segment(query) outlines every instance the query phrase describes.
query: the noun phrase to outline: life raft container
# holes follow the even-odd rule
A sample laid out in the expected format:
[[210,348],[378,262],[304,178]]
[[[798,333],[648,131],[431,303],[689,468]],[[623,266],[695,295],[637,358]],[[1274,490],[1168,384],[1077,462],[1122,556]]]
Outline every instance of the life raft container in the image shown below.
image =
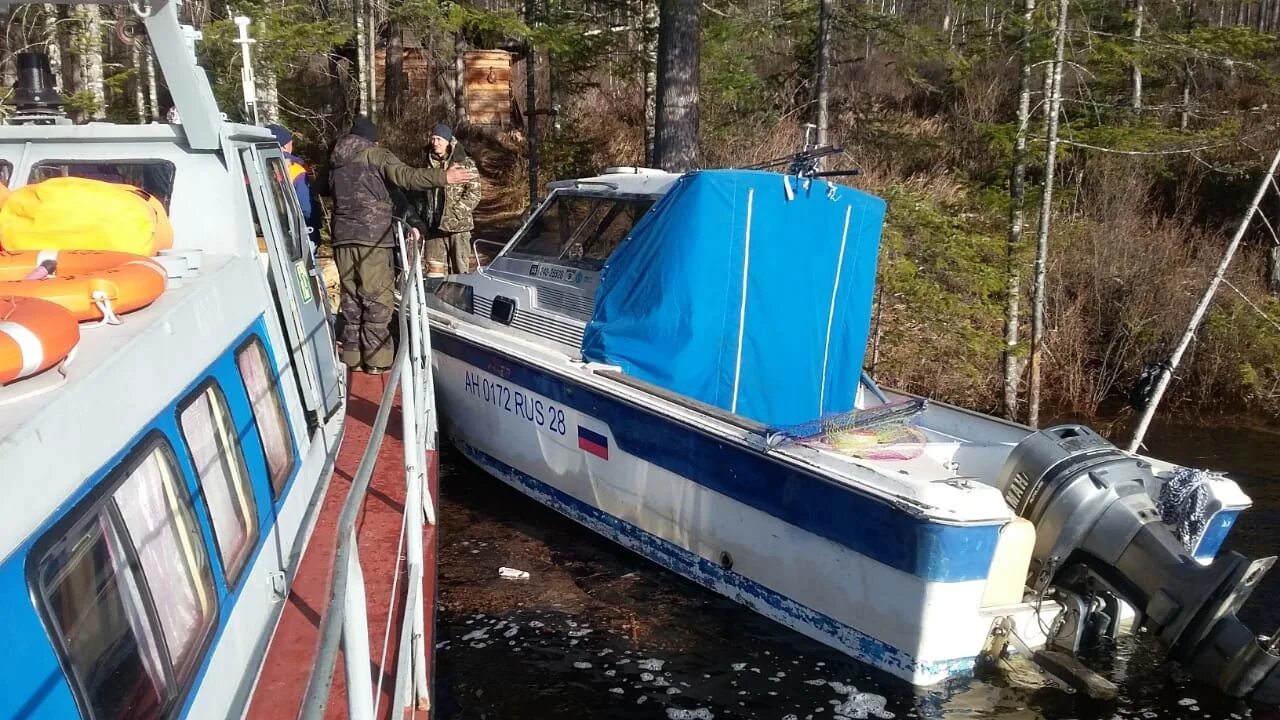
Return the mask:
[[[149,258],[129,253],[97,251],[44,251],[40,252],[0,252],[0,295],[12,295],[39,298],[53,302],[65,308],[78,321],[106,320],[115,323],[114,314],[123,314],[146,307],[163,293],[167,285],[167,274],[161,265]],[[25,279],[43,265],[48,268],[50,263],[56,263],[53,276],[43,279]]]
[[78,324],[68,311],[55,303],[36,298],[22,297],[0,297],[0,386],[33,375],[48,369],[62,361],[77,345],[80,337]]

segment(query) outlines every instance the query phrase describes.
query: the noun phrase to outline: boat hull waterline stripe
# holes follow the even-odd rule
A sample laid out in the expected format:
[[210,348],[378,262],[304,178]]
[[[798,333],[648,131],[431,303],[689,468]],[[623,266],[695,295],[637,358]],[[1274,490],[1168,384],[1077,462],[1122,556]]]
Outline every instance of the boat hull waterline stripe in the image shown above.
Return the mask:
[[41,367],[44,361],[43,343],[35,333],[21,324],[9,321],[0,321],[0,334],[8,335],[18,347],[23,363],[22,367],[18,374],[19,378],[32,375]]
[[674,572],[750,608],[766,617],[835,647],[856,659],[902,678],[923,677],[930,683],[970,675],[977,661],[975,656],[925,662],[916,661],[910,654],[778,593],[732,570],[726,570],[717,564],[558,490],[454,437],[454,443],[466,456],[493,476],[571,519]]
[[959,582],[987,578],[999,533],[1000,523],[945,524],[920,517],[883,500],[779,462],[743,446],[734,445],[657,414],[475,344],[438,327],[433,330],[434,350],[459,360],[598,420],[597,433],[605,428],[615,448],[816,535],[831,540],[873,560],[931,582]]

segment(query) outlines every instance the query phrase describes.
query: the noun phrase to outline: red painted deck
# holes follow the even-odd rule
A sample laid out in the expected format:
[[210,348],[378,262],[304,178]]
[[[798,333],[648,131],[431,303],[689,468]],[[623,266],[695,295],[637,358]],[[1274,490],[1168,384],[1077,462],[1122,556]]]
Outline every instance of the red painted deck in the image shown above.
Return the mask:
[[[333,558],[337,544],[335,529],[340,511],[371,433],[386,377],[351,373],[345,433],[333,477],[264,664],[247,716],[252,720],[291,720],[298,716],[318,641],[318,626],[328,600]],[[405,493],[398,390],[366,500],[357,521],[359,548],[366,590],[371,657],[362,660],[371,664],[374,688],[382,681],[377,718],[390,718],[407,576],[407,564],[401,560],[395,607],[389,607],[391,587],[395,573]],[[434,627],[436,588],[436,527],[424,527],[424,582],[426,650],[430,678],[434,676]],[[339,655],[325,718],[345,718],[347,713],[344,667],[345,657]],[[435,457],[429,457],[430,493],[438,506],[438,465]],[[393,621],[384,658],[382,652],[389,610]]]

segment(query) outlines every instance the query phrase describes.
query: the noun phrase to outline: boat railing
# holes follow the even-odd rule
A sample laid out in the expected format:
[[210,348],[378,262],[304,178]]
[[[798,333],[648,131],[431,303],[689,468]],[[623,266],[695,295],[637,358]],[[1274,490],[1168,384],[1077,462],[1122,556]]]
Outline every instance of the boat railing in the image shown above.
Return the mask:
[[[347,717],[353,720],[369,720],[380,715],[383,673],[379,673],[378,688],[373,687],[371,667],[367,600],[355,524],[369,489],[396,393],[400,393],[406,491],[402,529],[390,602],[394,607],[400,572],[400,551],[407,560],[407,583],[390,717],[403,717],[405,710],[427,710],[430,706],[429,670],[426,661],[423,531],[424,523],[434,525],[437,520],[428,482],[427,452],[437,448],[437,419],[432,375],[430,337],[426,319],[421,239],[406,241],[403,224],[396,223],[396,236],[404,263],[399,281],[399,345],[385,385],[370,436],[340,513],[328,602],[321,620],[317,653],[299,715],[303,720],[320,720],[326,712],[341,639],[346,681]],[[394,615],[389,613],[381,656],[385,660]]]

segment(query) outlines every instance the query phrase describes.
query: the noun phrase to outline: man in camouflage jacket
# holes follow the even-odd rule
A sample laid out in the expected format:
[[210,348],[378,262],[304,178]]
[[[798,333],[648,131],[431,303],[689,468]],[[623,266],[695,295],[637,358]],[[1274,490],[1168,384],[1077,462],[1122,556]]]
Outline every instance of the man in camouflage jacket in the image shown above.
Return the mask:
[[341,313],[344,324],[342,335],[342,359],[348,367],[375,374],[383,373],[391,364],[394,354],[389,327],[394,307],[394,274],[393,265],[396,242],[392,224],[392,200],[387,184],[407,190],[422,191],[476,181],[476,171],[456,167],[412,168],[377,144],[377,128],[367,117],[357,117],[349,134],[337,140],[331,157],[330,188],[333,196],[332,233],[334,252],[342,283]]
[[[474,226],[473,213],[481,198],[481,185],[478,178],[470,182],[432,190],[424,194],[423,216],[428,228],[426,252],[428,276],[437,277],[468,272],[474,264],[471,236]],[[447,125],[439,124],[433,130],[429,140],[430,146],[428,165],[433,168],[445,168],[452,165],[474,170],[476,166],[455,138]]]

